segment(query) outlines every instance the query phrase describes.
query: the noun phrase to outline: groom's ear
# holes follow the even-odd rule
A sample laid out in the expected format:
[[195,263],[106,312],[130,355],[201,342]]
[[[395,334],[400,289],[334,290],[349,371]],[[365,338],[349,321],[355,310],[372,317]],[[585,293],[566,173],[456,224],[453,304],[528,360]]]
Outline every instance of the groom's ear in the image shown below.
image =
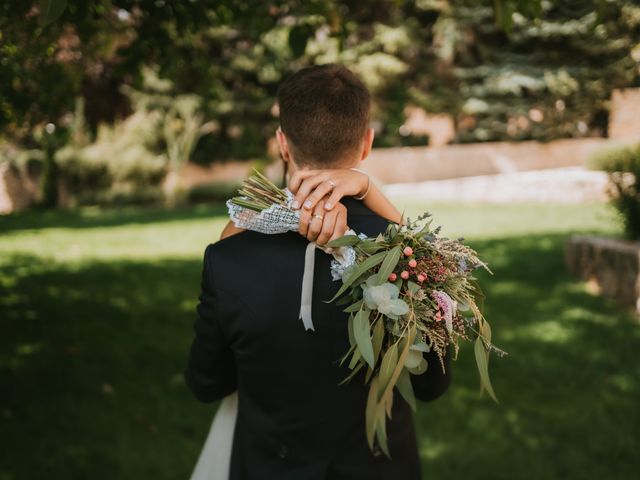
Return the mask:
[[291,156],[288,143],[286,137],[280,127],[276,131],[276,137],[279,147],[282,159],[286,162],[290,162]]
[[360,159],[361,162],[366,159],[370,153],[372,149],[372,145],[375,137],[375,132],[373,128],[369,127],[366,132],[365,136],[363,140],[362,149],[362,153]]

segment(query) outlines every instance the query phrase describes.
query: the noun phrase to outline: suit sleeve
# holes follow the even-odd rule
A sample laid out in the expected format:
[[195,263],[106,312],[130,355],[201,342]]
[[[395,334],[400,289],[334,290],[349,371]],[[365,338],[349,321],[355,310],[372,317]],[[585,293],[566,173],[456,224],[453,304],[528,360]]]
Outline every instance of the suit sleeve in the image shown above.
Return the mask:
[[205,252],[200,294],[196,320],[194,325],[195,335],[191,347],[185,372],[185,379],[188,386],[198,400],[208,403],[223,398],[237,389],[236,363],[233,353],[220,327],[220,323],[225,320],[219,316],[218,300],[211,270],[211,245]]
[[451,382],[451,351],[449,350],[444,358],[444,373],[441,365],[440,360],[435,352],[426,353],[425,356],[428,366],[427,370],[422,375],[411,375],[412,384],[416,398],[423,401],[429,401],[434,400],[443,395],[449,387]]

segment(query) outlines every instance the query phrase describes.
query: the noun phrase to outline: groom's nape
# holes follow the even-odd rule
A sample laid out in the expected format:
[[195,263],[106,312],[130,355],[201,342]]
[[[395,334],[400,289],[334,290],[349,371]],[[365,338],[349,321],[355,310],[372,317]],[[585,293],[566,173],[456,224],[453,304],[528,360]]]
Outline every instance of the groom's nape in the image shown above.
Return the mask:
[[357,165],[370,153],[374,136],[373,129],[369,127],[369,121],[371,101],[369,91],[363,82],[345,66],[338,64],[327,64],[304,68],[293,74],[282,83],[278,91],[278,98],[280,125],[276,135],[282,158],[286,162],[290,174],[299,169],[311,168],[320,169],[349,168]]

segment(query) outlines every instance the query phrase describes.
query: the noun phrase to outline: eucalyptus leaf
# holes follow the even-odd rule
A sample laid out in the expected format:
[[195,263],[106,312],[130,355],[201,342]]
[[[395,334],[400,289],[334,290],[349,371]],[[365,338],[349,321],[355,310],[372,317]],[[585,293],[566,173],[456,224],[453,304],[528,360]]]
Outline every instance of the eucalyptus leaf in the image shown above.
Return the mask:
[[385,410],[388,418],[391,419],[392,415],[392,410],[394,397],[394,393],[393,389],[390,390],[387,388],[383,395],[382,402],[383,402],[385,406]]
[[376,439],[380,448],[387,457],[391,458],[389,453],[387,437],[386,428],[386,422],[384,404],[379,404],[375,414],[376,418]]
[[373,445],[376,427],[376,418],[375,414],[378,401],[378,379],[376,376],[371,383],[366,406],[366,413],[365,417],[366,423],[366,438],[370,449],[373,449]]
[[407,369],[402,369],[397,382],[396,386],[398,390],[404,399],[411,407],[416,412],[416,400],[414,392],[411,381],[411,376]]
[[343,311],[347,313],[351,313],[359,311],[361,308],[364,300],[360,300],[350,305],[346,308]]
[[384,319],[380,318],[376,323],[373,330],[373,340],[372,340],[374,356],[374,363],[377,363],[381,350],[384,338],[385,329],[384,328]]
[[395,246],[387,253],[381,265],[376,278],[375,284],[380,285],[386,282],[393,271],[397,265],[401,255],[401,251],[400,246]]
[[358,363],[361,359],[361,354],[360,350],[356,349],[355,349],[353,353],[352,358],[348,366],[350,368],[349,369],[353,370],[358,364]]
[[481,383],[481,391],[486,390],[489,395],[494,401],[498,402],[497,398],[493,390],[488,371],[488,354],[485,349],[482,339],[479,336],[475,341],[474,350]]
[[363,252],[370,255],[377,252],[385,247],[383,246],[385,245],[371,241],[367,241],[358,245],[357,248]]
[[348,330],[348,335],[349,341],[351,346],[354,346],[356,344],[353,326],[354,316],[353,314],[350,314],[348,320],[348,326],[347,324]]
[[357,245],[363,241],[356,235],[348,234],[328,242],[326,246],[332,248],[342,247],[349,246],[353,246]]
[[362,357],[369,365],[372,369],[375,368],[374,358],[369,319],[370,314],[370,310],[363,309],[357,313],[354,319],[353,328],[355,340]]
[[351,355],[355,347],[352,345],[347,352],[341,359],[339,365],[341,367]]
[[346,378],[339,383],[340,386],[345,384],[349,382],[363,367],[364,364],[361,361],[352,371]]
[[357,265],[346,279],[344,279],[343,284],[339,290],[329,302],[333,301],[342,295],[351,285],[359,277],[370,269],[376,266],[383,261],[386,254],[386,252],[380,252],[363,261],[363,262]]
[[398,233],[398,229],[396,225],[394,224],[390,224],[387,230],[387,233],[390,240],[392,240],[396,237]]
[[341,298],[336,301],[336,305],[339,306],[347,305],[350,304],[351,301],[349,297],[345,296],[346,297]]
[[398,347],[396,342],[384,353],[380,369],[379,375],[380,381],[380,387],[382,390],[386,389],[388,384],[397,365],[398,361]]

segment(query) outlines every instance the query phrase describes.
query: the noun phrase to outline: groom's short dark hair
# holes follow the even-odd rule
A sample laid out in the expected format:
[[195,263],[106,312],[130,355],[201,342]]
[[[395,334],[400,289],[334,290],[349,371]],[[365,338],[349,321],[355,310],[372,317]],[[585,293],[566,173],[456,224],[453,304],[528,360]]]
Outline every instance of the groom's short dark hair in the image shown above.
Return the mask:
[[283,82],[278,91],[278,99],[281,129],[287,137],[292,153],[298,165],[329,166],[356,152],[361,145],[369,125],[370,97],[368,89],[358,77],[343,65],[335,64],[328,64],[304,68],[295,73]]

